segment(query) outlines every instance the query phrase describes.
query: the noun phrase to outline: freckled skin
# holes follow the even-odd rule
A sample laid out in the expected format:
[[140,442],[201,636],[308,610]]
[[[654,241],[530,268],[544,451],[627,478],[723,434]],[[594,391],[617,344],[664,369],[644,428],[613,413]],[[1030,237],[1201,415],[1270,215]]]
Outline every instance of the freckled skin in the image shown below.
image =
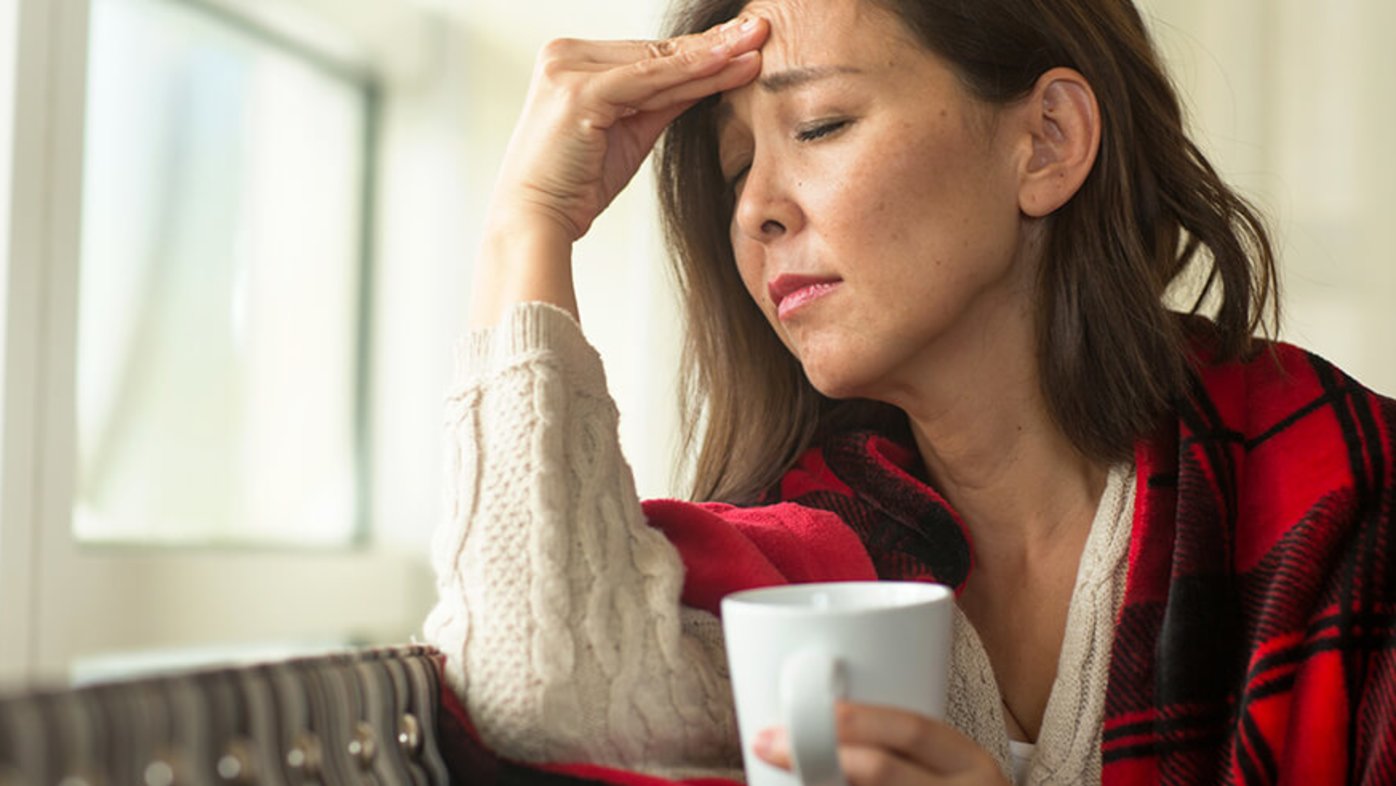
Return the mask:
[[[730,232],[741,278],[781,338],[801,362],[814,386],[832,397],[872,397],[903,407],[947,393],[935,370],[963,364],[964,358],[1003,341],[1029,341],[1035,258],[1031,223],[1019,210],[1020,173],[1032,151],[1009,124],[983,122],[994,111],[971,98],[940,59],[920,47],[895,17],[870,4],[845,0],[755,0],[745,11],[769,19],[772,33],[762,51],[761,78],[799,67],[853,66],[863,73],[834,76],[776,93],[753,83],[723,95],[733,114],[719,132],[724,175],[751,166],[740,185]],[[781,322],[767,290],[770,279],[784,273],[841,277],[843,284]],[[798,131],[825,120],[847,120],[839,130],[808,142],[797,139]]]

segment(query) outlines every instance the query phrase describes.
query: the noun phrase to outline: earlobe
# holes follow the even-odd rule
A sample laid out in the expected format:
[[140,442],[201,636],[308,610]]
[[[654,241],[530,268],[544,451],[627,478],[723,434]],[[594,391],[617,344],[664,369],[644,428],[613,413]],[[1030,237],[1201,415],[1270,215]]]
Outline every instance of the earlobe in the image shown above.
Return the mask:
[[1031,149],[1022,173],[1019,203],[1023,214],[1041,218],[1060,208],[1078,191],[1093,168],[1100,144],[1101,126],[1098,106],[1093,89],[1080,73],[1068,68],[1057,68],[1042,74],[1025,104]]

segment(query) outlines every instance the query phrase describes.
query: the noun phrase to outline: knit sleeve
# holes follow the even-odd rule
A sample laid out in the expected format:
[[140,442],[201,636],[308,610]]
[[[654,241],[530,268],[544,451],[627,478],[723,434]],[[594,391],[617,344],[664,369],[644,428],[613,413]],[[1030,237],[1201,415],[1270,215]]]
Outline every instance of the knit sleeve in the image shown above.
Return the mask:
[[447,655],[447,680],[459,694],[485,742],[501,754],[521,761],[591,762],[675,777],[739,773],[740,757],[720,628],[714,615],[680,606],[684,567],[673,544],[645,522],[630,469],[620,453],[616,408],[608,393],[601,361],[569,314],[536,302],[516,307],[497,328],[473,334],[461,343],[446,415],[448,510],[432,544],[439,597],[423,628],[427,638]]

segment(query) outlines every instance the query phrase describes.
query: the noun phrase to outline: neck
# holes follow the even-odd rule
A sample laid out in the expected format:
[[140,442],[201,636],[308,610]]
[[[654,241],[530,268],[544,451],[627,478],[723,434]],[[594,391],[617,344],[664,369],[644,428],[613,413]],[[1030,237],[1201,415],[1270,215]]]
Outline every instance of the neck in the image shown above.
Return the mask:
[[1083,540],[1104,488],[1107,468],[1081,455],[1041,408],[1006,408],[1000,405],[982,404],[969,411],[957,408],[929,419],[912,419],[912,431],[931,480],[961,516],[974,542],[978,564],[990,570],[999,565],[1008,570],[1061,547]]
[[1052,550],[1083,543],[1105,484],[1107,467],[1082,455],[1051,418],[1040,385],[1031,309],[998,309],[994,319],[981,320],[912,368],[913,377],[904,379],[894,403],[907,413],[915,441],[933,483],[961,515],[975,543],[976,560],[982,569],[1010,570]]

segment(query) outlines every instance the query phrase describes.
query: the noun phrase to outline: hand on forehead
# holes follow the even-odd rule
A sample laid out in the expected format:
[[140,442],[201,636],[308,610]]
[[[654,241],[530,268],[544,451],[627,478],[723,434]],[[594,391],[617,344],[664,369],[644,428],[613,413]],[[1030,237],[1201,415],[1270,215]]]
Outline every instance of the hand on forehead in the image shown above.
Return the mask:
[[755,0],[741,10],[739,18],[757,17],[766,21],[770,32],[759,48],[761,55],[760,78],[755,82],[724,93],[724,103],[759,86],[772,93],[812,81],[814,77],[838,73],[880,74],[927,53],[894,13],[866,0]]

